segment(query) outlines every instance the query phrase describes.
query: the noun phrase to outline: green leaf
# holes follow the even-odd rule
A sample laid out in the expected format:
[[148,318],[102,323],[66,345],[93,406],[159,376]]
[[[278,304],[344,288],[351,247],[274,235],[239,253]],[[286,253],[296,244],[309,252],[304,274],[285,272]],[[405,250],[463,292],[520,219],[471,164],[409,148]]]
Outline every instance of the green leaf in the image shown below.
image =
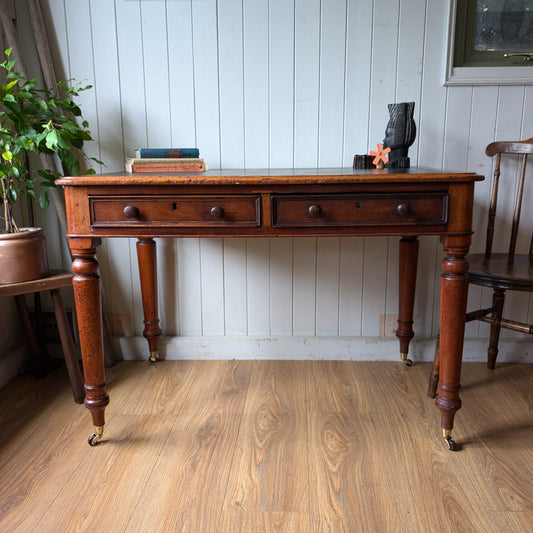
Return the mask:
[[74,155],[72,151],[70,150],[67,151],[63,150],[58,153],[58,154],[61,160],[67,167],[71,167],[74,163]]
[[6,150],[1,154],[3,159],[7,161],[11,161],[13,159],[13,155],[11,151],[10,150]]
[[6,194],[10,202],[15,203],[17,200],[17,191],[14,189],[13,188],[9,188],[8,190],[7,188]]
[[50,130],[46,135],[45,142],[46,146],[49,150],[53,150],[57,147],[59,140],[58,141],[58,136],[56,130]]
[[11,172],[11,168],[10,166],[6,164],[0,163],[0,177],[4,177],[8,176]]
[[75,161],[69,168],[74,176],[78,176],[80,173],[80,165],[78,161]]
[[23,140],[23,148],[28,151],[36,151],[36,147],[34,141],[30,138],[25,137]]
[[38,174],[42,179],[41,185],[51,186],[54,186],[54,181],[59,177],[59,173],[53,171],[49,169],[38,169],[37,172]]
[[5,86],[5,90],[8,91],[15,85],[17,84],[19,80],[17,79],[10,82]]
[[75,137],[71,139],[71,142],[74,147],[78,149],[81,149],[83,146],[83,140],[80,138]]
[[42,209],[46,209],[48,207],[49,203],[49,199],[48,192],[47,190],[42,190],[39,196],[39,204]]
[[8,72],[6,76],[7,79],[16,79],[23,80],[23,76],[16,72]]
[[34,141],[35,145],[37,146],[41,144],[41,143],[46,137],[48,133],[45,129],[44,131],[36,135],[35,134]]

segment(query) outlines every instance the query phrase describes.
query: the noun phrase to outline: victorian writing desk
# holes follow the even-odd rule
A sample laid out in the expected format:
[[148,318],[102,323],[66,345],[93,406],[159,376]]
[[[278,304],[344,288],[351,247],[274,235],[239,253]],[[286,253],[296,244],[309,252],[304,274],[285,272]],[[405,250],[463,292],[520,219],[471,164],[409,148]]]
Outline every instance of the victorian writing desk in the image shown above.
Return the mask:
[[155,237],[287,237],[310,236],[400,236],[398,339],[402,361],[407,362],[408,346],[413,334],[412,324],[419,235],[440,235],[445,257],[442,263],[441,289],[440,370],[439,394],[435,402],[440,409],[443,433],[451,449],[456,449],[451,433],[455,414],[460,407],[459,389],[468,282],[466,276],[468,264],[465,258],[470,245],[474,186],[482,177],[473,173],[440,171],[413,168],[398,170],[306,169],[276,170],[217,170],[191,174],[123,173],[61,178],[57,183],[65,188],[69,244],[73,255],[74,291],[85,379],[85,404],[91,413],[96,432],[89,437],[89,443],[94,446],[103,435],[105,406],[110,402],[106,390],[103,355],[100,286],[96,249],[102,238],[136,237],[145,326],[144,335],[148,341],[151,361],[157,360],[157,340],[160,334],[157,306],[156,254]]

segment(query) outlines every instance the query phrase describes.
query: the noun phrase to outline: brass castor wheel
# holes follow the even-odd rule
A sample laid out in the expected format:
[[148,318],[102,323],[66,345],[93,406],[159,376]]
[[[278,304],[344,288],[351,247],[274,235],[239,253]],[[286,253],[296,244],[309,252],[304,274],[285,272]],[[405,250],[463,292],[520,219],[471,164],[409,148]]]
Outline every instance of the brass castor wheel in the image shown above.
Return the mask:
[[454,439],[450,436],[446,436],[445,439],[448,444],[450,452],[451,451],[457,451],[457,445]]
[[150,353],[149,361],[150,363],[154,363],[157,362],[159,356],[158,351],[155,351]]
[[103,426],[95,426],[95,433],[94,433],[88,438],[88,442],[90,446],[96,446],[96,445],[100,440],[103,434]]
[[401,362],[406,366],[412,366],[414,362],[407,357],[407,353],[402,353],[401,356]]

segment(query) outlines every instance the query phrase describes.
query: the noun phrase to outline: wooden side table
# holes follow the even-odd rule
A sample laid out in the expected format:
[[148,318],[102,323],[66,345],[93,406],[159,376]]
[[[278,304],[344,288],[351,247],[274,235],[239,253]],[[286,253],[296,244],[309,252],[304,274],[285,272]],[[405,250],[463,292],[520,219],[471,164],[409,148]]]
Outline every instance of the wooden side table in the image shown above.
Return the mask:
[[84,386],[84,381],[76,355],[74,344],[59,289],[72,286],[73,275],[70,271],[50,271],[50,276],[34,280],[9,284],[0,284],[0,298],[14,296],[20,319],[22,323],[32,358],[37,362],[40,357],[41,351],[31,323],[29,312],[24,295],[40,292],[49,291],[53,301],[55,315],[68,373],[72,388],[75,403],[83,403],[85,397]]

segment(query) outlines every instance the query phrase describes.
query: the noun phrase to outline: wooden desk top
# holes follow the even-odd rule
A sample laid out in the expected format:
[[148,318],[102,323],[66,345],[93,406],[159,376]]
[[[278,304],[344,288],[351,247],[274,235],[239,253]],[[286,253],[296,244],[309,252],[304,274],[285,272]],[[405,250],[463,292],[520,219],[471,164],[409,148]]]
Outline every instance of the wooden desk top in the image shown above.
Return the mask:
[[284,185],[295,184],[304,185],[329,184],[380,183],[403,182],[408,183],[481,181],[484,177],[471,172],[460,172],[427,168],[354,170],[350,168],[300,168],[296,169],[246,169],[210,170],[205,172],[187,173],[134,173],[126,172],[106,173],[63,178],[56,181],[59,186],[128,185],[240,185]]

